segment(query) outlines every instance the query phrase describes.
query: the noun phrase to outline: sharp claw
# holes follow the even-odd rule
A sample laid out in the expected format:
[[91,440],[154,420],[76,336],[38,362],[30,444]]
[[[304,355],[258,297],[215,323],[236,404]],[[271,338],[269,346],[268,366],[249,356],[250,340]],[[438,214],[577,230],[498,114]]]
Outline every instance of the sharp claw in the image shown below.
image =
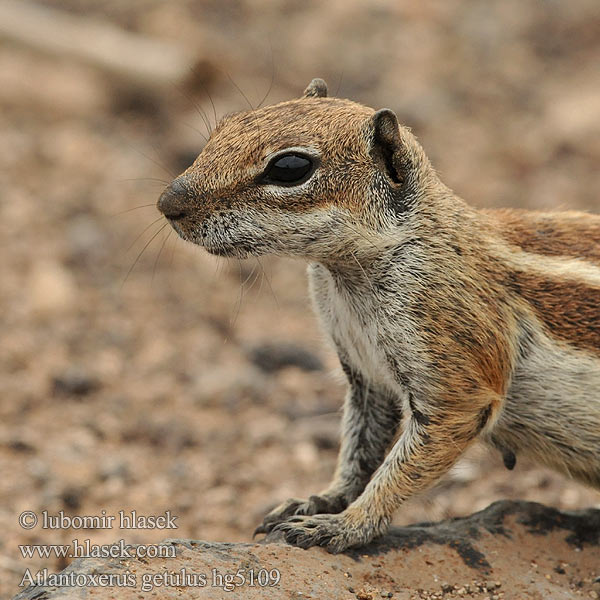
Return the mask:
[[269,521],[264,521],[254,530],[253,538],[258,534],[268,534],[274,531],[279,523],[276,521],[267,522]]
[[267,529],[265,528],[264,524],[262,524],[257,527],[256,528],[253,533],[252,537],[253,541],[257,534],[264,534],[268,533]]

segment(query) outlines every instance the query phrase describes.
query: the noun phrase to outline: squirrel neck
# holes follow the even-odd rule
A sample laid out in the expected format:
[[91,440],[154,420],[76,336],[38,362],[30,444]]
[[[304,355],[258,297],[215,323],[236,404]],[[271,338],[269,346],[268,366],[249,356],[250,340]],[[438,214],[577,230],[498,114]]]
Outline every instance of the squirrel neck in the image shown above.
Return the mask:
[[349,229],[342,245],[326,259],[317,259],[313,261],[325,267],[336,280],[353,288],[360,285],[372,288],[382,279],[387,277],[391,269],[402,264],[406,255],[419,256],[424,260],[444,261],[444,256],[453,261],[474,245],[484,245],[496,235],[486,218],[446,188],[431,202],[421,202],[419,208],[415,208],[396,223],[378,231],[354,228]]

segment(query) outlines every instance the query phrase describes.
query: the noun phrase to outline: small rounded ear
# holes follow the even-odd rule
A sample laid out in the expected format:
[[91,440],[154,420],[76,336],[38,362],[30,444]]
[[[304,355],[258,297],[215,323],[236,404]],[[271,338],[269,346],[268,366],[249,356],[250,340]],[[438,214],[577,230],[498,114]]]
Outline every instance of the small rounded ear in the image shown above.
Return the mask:
[[318,78],[314,78],[309,84],[304,91],[303,96],[306,97],[327,97],[328,90],[326,82],[322,79]]
[[375,144],[383,145],[392,149],[399,148],[401,142],[400,137],[398,120],[394,112],[390,109],[385,108],[376,112],[372,118],[373,122],[374,138]]
[[402,168],[402,145],[397,117],[393,111],[389,109],[381,109],[374,114],[372,118],[373,136],[373,144],[371,152],[374,159],[387,174],[395,183],[402,183],[403,179]]

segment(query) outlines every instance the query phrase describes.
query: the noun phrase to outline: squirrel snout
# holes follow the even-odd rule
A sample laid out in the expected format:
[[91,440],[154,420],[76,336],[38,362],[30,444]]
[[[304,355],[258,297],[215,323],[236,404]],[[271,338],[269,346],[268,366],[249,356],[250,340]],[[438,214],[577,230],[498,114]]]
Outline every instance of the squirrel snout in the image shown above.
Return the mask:
[[187,216],[189,212],[189,190],[185,183],[181,178],[177,178],[163,191],[157,203],[158,210],[166,217],[173,220],[181,219]]

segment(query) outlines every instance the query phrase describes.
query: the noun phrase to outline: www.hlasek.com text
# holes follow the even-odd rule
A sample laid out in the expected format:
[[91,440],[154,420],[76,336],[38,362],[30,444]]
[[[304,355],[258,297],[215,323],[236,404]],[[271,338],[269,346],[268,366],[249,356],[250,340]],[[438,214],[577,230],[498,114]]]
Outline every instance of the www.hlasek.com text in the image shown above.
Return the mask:
[[176,547],[172,544],[167,543],[155,544],[127,544],[123,538],[116,543],[106,544],[93,544],[88,538],[82,541],[75,539],[70,544],[64,545],[55,544],[35,545],[19,545],[19,549],[23,558],[93,558],[176,558]]

